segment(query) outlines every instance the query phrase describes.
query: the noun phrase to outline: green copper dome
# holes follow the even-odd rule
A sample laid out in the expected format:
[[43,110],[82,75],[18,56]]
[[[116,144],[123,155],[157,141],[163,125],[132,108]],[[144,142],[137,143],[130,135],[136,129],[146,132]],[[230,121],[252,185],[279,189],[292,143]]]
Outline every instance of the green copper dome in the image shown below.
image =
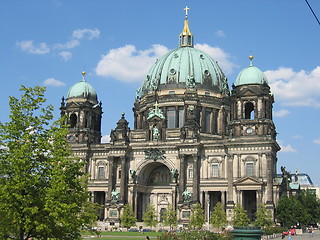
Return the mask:
[[195,88],[210,89],[217,89],[220,93],[229,88],[227,85],[227,80],[224,74],[216,62],[207,54],[199,50],[189,46],[186,47],[180,47],[171,51],[156,61],[156,63],[152,66],[147,75],[142,87],[142,95],[153,90],[169,88],[191,88],[193,83]]
[[186,18],[183,30],[179,37],[180,46],[166,54],[156,61],[156,62],[150,69],[139,92],[142,97],[150,91],[165,89],[183,89],[194,88],[199,89],[212,90],[226,94],[229,94],[229,90],[227,80],[224,74],[216,61],[212,59],[209,55],[193,47],[193,36],[189,29],[187,17]]
[[81,73],[83,74],[83,79],[79,82],[73,85],[69,90],[67,94],[67,99],[74,98],[82,98],[97,102],[97,95],[95,90],[89,83],[85,81],[84,77],[85,73]]
[[253,57],[251,56],[249,57],[250,61],[250,66],[242,70],[239,74],[236,80],[235,85],[235,86],[249,84],[268,84],[268,82],[266,77],[264,73],[258,68],[252,65],[252,61]]

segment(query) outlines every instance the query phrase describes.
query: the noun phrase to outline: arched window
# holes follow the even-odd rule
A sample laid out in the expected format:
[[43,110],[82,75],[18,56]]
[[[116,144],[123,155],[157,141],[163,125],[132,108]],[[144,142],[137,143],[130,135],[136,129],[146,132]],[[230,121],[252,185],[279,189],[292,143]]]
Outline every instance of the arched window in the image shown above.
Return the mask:
[[210,109],[206,109],[204,113],[204,119],[203,124],[204,124],[203,128],[204,132],[209,133],[210,133],[211,129],[211,120],[212,110]]
[[245,119],[254,119],[254,106],[252,102],[247,102],[245,105]]
[[167,127],[170,128],[175,128],[176,116],[176,112],[175,107],[168,107],[167,110],[167,121],[168,119],[167,125],[168,123]]
[[75,128],[77,123],[77,116],[74,112],[72,115],[71,113],[70,120],[70,124],[71,128]]
[[183,107],[179,107],[179,117],[178,115],[179,119],[178,126],[179,128],[183,127],[184,123],[184,111]]
[[97,175],[98,179],[105,179],[105,167],[103,166],[99,166],[98,169],[98,177]]
[[246,165],[246,176],[254,176],[254,163],[252,162],[247,162]]
[[166,185],[170,183],[170,173],[169,169],[165,166],[159,166],[151,172],[149,179],[149,184],[154,185]]

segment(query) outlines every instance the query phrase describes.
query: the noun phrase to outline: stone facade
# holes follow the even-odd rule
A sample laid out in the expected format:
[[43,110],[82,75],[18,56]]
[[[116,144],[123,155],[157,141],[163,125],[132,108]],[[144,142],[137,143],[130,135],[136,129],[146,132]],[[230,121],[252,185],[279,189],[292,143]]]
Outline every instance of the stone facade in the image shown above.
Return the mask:
[[[163,212],[171,205],[177,210],[179,222],[187,224],[189,220],[191,207],[199,201],[207,213],[220,201],[226,211],[228,220],[231,220],[235,204],[240,203],[247,211],[250,218],[254,219],[254,214],[259,204],[263,203],[273,212],[279,193],[279,184],[274,181],[276,177],[277,153],[280,149],[276,141],[276,132],[272,117],[272,107],[274,99],[266,80],[253,79],[241,85],[241,78],[237,86],[233,85],[230,92],[227,81],[217,63],[198,50],[193,50],[193,42],[188,42],[158,61],[147,76],[142,88],[138,90],[133,109],[134,117],[134,130],[130,129],[124,114],[110,134],[110,143],[101,144],[101,127],[102,105],[98,103],[97,98],[87,98],[96,94],[89,92],[80,96],[71,95],[61,102],[61,114],[67,116],[66,124],[70,124],[70,135],[68,136],[75,154],[87,163],[85,171],[90,174],[89,184],[92,200],[103,206],[99,219],[113,224],[119,222],[124,205],[128,203],[132,206],[138,221],[142,221],[144,211],[150,202],[154,205],[161,221]],[[169,66],[167,72],[155,72],[160,68],[176,61],[175,69]],[[258,71],[251,63],[251,70]],[[202,72],[195,75],[200,68]],[[186,20],[185,28],[189,26]],[[189,36],[188,41],[194,40]],[[206,70],[208,64],[212,65]]]

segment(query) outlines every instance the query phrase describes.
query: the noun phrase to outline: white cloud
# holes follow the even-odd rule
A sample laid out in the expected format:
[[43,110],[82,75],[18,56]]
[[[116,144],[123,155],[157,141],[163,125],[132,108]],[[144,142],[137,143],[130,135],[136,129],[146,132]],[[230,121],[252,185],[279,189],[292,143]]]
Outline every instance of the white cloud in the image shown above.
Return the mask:
[[25,41],[22,41],[17,43],[17,44],[21,49],[22,50],[29,53],[34,54],[45,54],[50,52],[50,49],[47,44],[43,42],[38,44],[38,46],[36,46],[33,44],[33,40],[29,40]]
[[289,145],[281,145],[281,150],[279,151],[288,153],[290,152],[293,153],[293,152],[297,152],[297,150],[290,145],[292,144],[287,144]]
[[316,144],[320,145],[320,138],[316,139],[312,142],[314,142]]
[[287,116],[287,115],[291,113],[289,111],[285,109],[282,109],[278,111],[274,111],[273,114],[275,117],[279,117],[279,118]]
[[59,49],[71,49],[76,47],[80,45],[80,40],[82,39],[86,39],[91,40],[100,36],[100,31],[97,29],[78,29],[73,31],[72,38],[71,40],[65,43],[58,43],[54,45],[54,48]]
[[73,39],[63,44],[59,43],[54,45],[54,48],[59,49],[71,49],[75,47],[80,45],[80,41],[77,39]]
[[279,144],[281,148],[280,152],[281,151],[283,153],[293,153],[298,151],[290,144],[285,145],[281,140],[277,140],[277,141]]
[[59,57],[60,55],[65,61],[69,60],[72,56],[71,52],[67,51],[63,51],[59,53]]
[[155,60],[169,51],[167,47],[160,45],[154,45],[150,48],[145,50],[137,50],[135,46],[131,45],[127,45],[116,49],[112,49],[105,55],[103,55],[96,68],[96,74],[101,76],[108,77],[112,77],[121,81],[128,82],[143,81],[144,77],[153,63],[154,64]]
[[268,79],[271,90],[275,95],[277,99],[276,100],[284,105],[297,106],[307,106],[320,107],[320,66],[318,66],[309,73],[303,70],[296,72],[293,69],[281,67],[276,70],[269,70],[265,72]]
[[74,31],[73,32],[73,38],[76,39],[81,39],[86,38],[90,40],[95,39],[93,38],[98,38],[100,36],[100,32],[99,29],[95,28],[97,29],[78,29]]
[[225,37],[226,36],[224,31],[220,30],[218,30],[218,32],[217,30],[215,34],[219,37]]
[[49,78],[44,81],[44,85],[51,86],[65,86],[66,84],[64,82],[57,80],[53,78]]
[[106,136],[102,136],[101,141],[101,143],[109,143],[111,139],[110,136],[111,135],[104,135]]
[[304,137],[300,135],[295,135],[291,137],[294,139],[303,139]]
[[234,68],[237,68],[237,66],[230,60],[231,56],[227,53],[223,51],[223,49],[216,47],[209,46],[208,44],[196,44],[195,47],[196,48],[203,51],[209,55],[216,61],[217,61],[219,65],[222,69],[225,74],[230,74],[233,72]]

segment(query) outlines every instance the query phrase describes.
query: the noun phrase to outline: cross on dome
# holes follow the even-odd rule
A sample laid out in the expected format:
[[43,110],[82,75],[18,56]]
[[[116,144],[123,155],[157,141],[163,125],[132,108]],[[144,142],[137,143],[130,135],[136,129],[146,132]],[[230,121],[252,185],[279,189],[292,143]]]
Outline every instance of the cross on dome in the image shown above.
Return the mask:
[[185,17],[187,20],[188,16],[188,10],[190,10],[190,7],[189,9],[187,5],[184,9],[186,13],[186,17]]

